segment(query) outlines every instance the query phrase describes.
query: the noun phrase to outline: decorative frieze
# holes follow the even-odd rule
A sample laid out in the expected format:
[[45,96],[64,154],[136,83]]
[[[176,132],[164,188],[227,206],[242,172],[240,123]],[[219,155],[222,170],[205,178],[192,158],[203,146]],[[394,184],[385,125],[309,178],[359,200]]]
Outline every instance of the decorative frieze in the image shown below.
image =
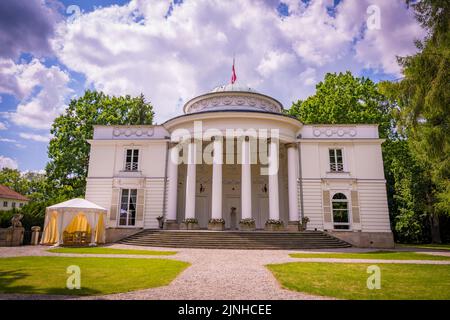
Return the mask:
[[120,138],[127,137],[125,138],[136,137],[152,137],[154,134],[154,128],[142,127],[127,127],[121,126],[119,127],[114,127],[113,132],[113,138]]
[[340,138],[347,137],[355,137],[357,133],[356,128],[352,127],[328,127],[330,128],[324,127],[314,127],[313,129],[313,133],[314,137],[336,138],[336,137]]
[[253,109],[262,111],[273,112],[281,112],[280,108],[275,103],[271,102],[267,99],[262,98],[258,97],[250,97],[243,95],[225,95],[227,96],[213,97],[206,98],[196,102],[191,105],[186,109],[186,113],[192,113],[211,110],[218,109],[222,109],[226,108],[227,110],[238,109]]

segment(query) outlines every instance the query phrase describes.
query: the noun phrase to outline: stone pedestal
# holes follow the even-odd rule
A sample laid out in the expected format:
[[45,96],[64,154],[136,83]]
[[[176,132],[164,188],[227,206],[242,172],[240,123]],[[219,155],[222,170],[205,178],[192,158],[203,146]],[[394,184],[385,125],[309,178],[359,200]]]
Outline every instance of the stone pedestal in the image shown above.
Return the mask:
[[180,227],[176,220],[167,220],[165,221],[164,222],[163,229],[166,230],[178,230]]
[[19,246],[23,244],[24,231],[24,227],[8,227],[10,228],[0,229],[0,246]]
[[34,226],[31,228],[32,232],[31,241],[31,245],[38,245],[39,243],[39,239],[41,228],[38,226]]

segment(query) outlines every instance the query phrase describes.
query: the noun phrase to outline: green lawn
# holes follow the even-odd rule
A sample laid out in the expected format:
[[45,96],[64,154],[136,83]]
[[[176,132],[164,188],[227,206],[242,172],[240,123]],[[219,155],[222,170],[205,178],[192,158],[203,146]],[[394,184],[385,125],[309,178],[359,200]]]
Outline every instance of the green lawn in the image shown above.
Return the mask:
[[53,253],[63,253],[86,254],[110,254],[133,255],[173,255],[178,252],[172,251],[166,251],[144,250],[121,249],[102,247],[83,247],[75,248],[65,247],[63,248],[58,248],[46,250]]
[[366,283],[368,277],[367,268],[372,264],[347,263],[304,263],[296,262],[283,264],[273,264],[267,266],[278,280],[285,288],[296,291],[344,299],[446,299],[450,299],[450,265],[391,264],[378,264],[381,270],[381,289],[368,290]]
[[426,254],[417,253],[413,252],[401,252],[379,251],[374,252],[352,253],[298,253],[290,254],[291,257],[296,258],[320,258],[355,259],[372,259],[395,260],[450,260],[450,257],[446,256],[438,256]]
[[416,248],[431,249],[450,250],[450,244],[396,244],[396,247],[401,247]]
[[[111,258],[79,257],[16,257],[0,259],[0,293],[54,294],[63,295],[97,295],[124,292],[167,285],[181,272],[188,267],[189,263],[179,261],[164,259]],[[72,265],[79,266],[81,271],[81,289],[68,290],[65,283],[70,275],[66,273],[67,267]]]

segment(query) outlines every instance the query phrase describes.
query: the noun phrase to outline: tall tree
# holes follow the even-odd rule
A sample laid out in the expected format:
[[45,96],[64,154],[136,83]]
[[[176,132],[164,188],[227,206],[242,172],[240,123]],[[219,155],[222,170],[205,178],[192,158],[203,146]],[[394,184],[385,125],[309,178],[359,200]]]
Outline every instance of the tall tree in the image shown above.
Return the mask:
[[121,97],[109,96],[97,91],[86,91],[82,98],[72,99],[64,114],[56,118],[52,126],[51,133],[55,136],[51,139],[48,149],[49,161],[46,168],[48,178],[55,188],[68,197],[84,196],[86,179],[88,168],[90,147],[87,140],[93,138],[93,125],[141,125],[152,124],[154,114],[152,105],[146,102],[143,95],[134,98],[129,96]]
[[429,204],[433,202],[429,199],[429,179],[426,179],[423,169],[409,150],[408,142],[394,130],[395,122],[392,113],[393,104],[380,92],[379,85],[374,83],[369,79],[355,77],[350,73],[327,74],[324,80],[316,85],[316,93],[305,100],[296,102],[287,112],[306,124],[317,123],[347,124],[352,123],[372,123],[379,124],[380,136],[388,139],[382,146],[390,215],[393,230],[397,240],[408,242],[420,242],[428,239],[428,224],[423,222],[429,211]]
[[344,73],[330,73],[326,74],[324,80],[316,85],[316,93],[303,101],[302,100],[296,101],[287,112],[296,117],[302,122],[306,124],[314,123],[333,124],[345,124],[362,123],[379,124],[379,129],[381,137],[387,137],[390,131],[391,121],[389,106],[384,96],[379,93],[377,85],[368,78],[361,78],[355,77],[349,72]]
[[440,242],[439,215],[444,214],[450,215],[450,74],[450,1],[424,0],[416,2],[406,1],[414,8],[417,19],[428,32],[427,37],[422,41],[415,42],[420,52],[411,56],[399,58],[399,62],[403,69],[404,78],[396,83],[386,83],[384,89],[385,93],[395,104],[398,108],[399,131],[408,138],[411,151],[418,160],[426,167],[433,185],[432,195],[433,211],[429,216],[432,229],[432,242]]

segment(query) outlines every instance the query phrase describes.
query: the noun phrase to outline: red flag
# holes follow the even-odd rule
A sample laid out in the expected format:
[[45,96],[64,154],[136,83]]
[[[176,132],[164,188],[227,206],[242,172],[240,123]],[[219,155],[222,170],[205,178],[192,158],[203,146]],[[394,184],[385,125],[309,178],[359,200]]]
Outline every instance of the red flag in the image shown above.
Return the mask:
[[231,80],[231,84],[234,84],[236,82],[237,78],[235,71],[235,64],[234,59],[233,57],[232,73]]

